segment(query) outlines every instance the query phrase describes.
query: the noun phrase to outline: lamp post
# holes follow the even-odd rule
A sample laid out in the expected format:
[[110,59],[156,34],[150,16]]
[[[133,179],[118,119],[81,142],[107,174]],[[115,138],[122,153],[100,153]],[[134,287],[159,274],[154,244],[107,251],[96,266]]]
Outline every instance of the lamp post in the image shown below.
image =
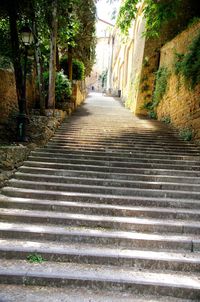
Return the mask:
[[26,124],[28,119],[27,115],[26,98],[26,84],[27,66],[28,50],[29,46],[33,43],[33,34],[29,27],[28,26],[24,26],[21,30],[20,32],[22,41],[24,46],[24,59],[23,78],[22,88],[21,99],[21,105],[19,109],[19,114],[17,118],[17,127],[18,137],[18,141],[25,142],[27,141],[26,134]]

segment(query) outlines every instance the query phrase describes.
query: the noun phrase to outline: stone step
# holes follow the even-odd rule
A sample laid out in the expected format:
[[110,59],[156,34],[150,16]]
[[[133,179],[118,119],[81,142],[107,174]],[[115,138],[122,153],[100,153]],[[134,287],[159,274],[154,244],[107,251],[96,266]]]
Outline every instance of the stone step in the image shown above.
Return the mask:
[[94,186],[89,185],[73,184],[60,183],[36,181],[27,181],[23,180],[11,179],[9,182],[9,186],[17,189],[19,188],[36,190],[37,191],[55,191],[62,196],[63,192],[84,193],[88,193],[88,192],[96,194],[107,195],[130,196],[158,197],[165,198],[163,197],[170,198],[179,198],[185,199],[189,198],[199,200],[200,198],[200,192],[187,191],[179,190],[161,189],[163,190],[155,189],[147,189],[139,187],[131,188],[102,186],[98,185],[92,185]]
[[174,208],[169,205],[165,207],[161,207],[131,206],[125,206],[114,204],[107,204],[80,202],[67,201],[47,200],[21,198],[7,197],[0,194],[0,208],[11,209],[38,210],[36,211],[52,211],[66,213],[74,213],[96,215],[102,215],[116,217],[116,216],[127,217],[141,217],[163,219],[187,220],[200,221],[200,209]]
[[56,176],[56,178],[61,179],[67,177],[80,178],[78,177],[87,178],[100,179],[114,181],[120,181],[133,182],[133,181],[154,182],[184,183],[187,184],[200,184],[200,177],[189,177],[170,175],[163,175],[139,174],[117,173],[110,173],[90,171],[84,170],[86,171],[76,170],[67,170],[47,168],[35,167],[22,166],[18,168],[19,173],[38,175],[39,174],[45,175],[48,177],[52,177]]
[[137,294],[136,293],[132,294],[124,291],[116,291],[115,295],[112,290],[108,290],[81,288],[72,287],[68,286],[67,288],[45,287],[38,286],[8,285],[4,284],[0,286],[0,301],[8,302],[62,302],[114,302],[147,302],[190,302],[195,301],[190,299],[172,298],[174,297],[165,296]]
[[165,160],[174,160],[189,161],[193,160],[199,162],[200,158],[199,154],[180,155],[176,153],[172,154],[159,152],[145,152],[141,149],[140,152],[132,150],[131,152],[129,151],[118,152],[117,150],[104,149],[102,150],[89,150],[75,149],[71,150],[71,151],[66,148],[59,148],[43,146],[45,147],[36,149],[34,150],[43,153],[47,153],[45,152],[57,154],[58,153],[63,154],[67,156],[74,155],[89,156],[96,156],[112,158],[115,157],[124,159],[131,158],[133,161],[135,157],[141,158],[152,158]]
[[[96,160],[114,162],[119,162],[117,163],[126,162],[138,162],[142,161],[144,163],[156,163],[160,163],[160,159],[162,158],[162,163],[165,164],[177,164],[181,165],[182,164],[187,165],[200,166],[200,162],[199,160],[195,160],[182,158],[165,158],[161,157],[161,158],[157,155],[153,156],[149,153],[148,155],[143,153],[137,154],[132,154],[132,157],[127,157],[124,155],[123,157],[112,155],[106,155],[106,161],[105,158],[105,154],[101,155],[95,155],[81,152],[80,154],[63,152],[55,152],[55,150],[52,152],[47,151],[47,149],[41,149],[37,151],[32,151],[31,154],[32,157],[45,157],[52,158],[52,153],[55,158],[70,159],[92,160]],[[145,154],[145,159],[144,157]]]
[[200,184],[189,184],[182,182],[183,183],[167,182],[167,183],[159,181],[142,181],[134,180],[136,181],[122,180],[103,179],[99,178],[75,177],[57,176],[42,174],[36,174],[17,172],[15,175],[15,179],[27,181],[38,182],[43,182],[65,184],[78,184],[82,185],[101,186],[115,187],[126,188],[140,188],[147,189],[170,190],[176,190],[187,191],[200,192]]
[[172,167],[168,167],[168,169],[159,167],[154,164],[150,165],[149,167],[144,165],[145,166],[140,165],[133,167],[123,168],[125,167],[116,167],[96,165],[86,165],[78,163],[76,164],[69,164],[71,163],[66,164],[56,162],[32,161],[26,160],[28,161],[24,161],[24,166],[29,167],[49,168],[54,169],[70,170],[91,171],[98,172],[113,173],[117,173],[122,174],[120,173],[131,174],[137,174],[160,175],[166,175],[192,177],[199,177],[200,175],[200,171],[188,170],[173,169],[173,165]]
[[200,209],[200,205],[199,200],[191,199],[170,198],[164,197],[165,198],[158,197],[130,196],[108,195],[96,194],[88,193],[68,192],[50,191],[25,189],[21,188],[9,187],[3,187],[2,192],[5,196],[21,198],[34,199],[66,201],[84,202],[106,204],[113,204],[131,206],[147,206],[166,207],[179,208],[196,209]]
[[132,250],[129,249],[115,248],[110,247],[85,244],[70,244],[39,241],[30,241],[7,239],[0,239],[0,258],[7,259],[18,259],[25,260],[28,255],[35,254],[41,255],[46,261],[65,262],[85,264],[92,264],[109,265],[121,267],[126,267],[130,268],[160,270],[166,271],[199,272],[200,270],[200,259],[198,253],[182,253],[154,251]]
[[200,223],[196,221],[178,220],[162,219],[134,217],[117,217],[97,215],[82,214],[72,213],[66,213],[51,211],[36,211],[32,210],[12,209],[4,209],[0,208],[0,217],[1,221],[10,222],[28,223],[35,224],[42,224],[62,225],[79,227],[98,228],[98,227],[102,228],[120,230],[124,231],[129,230],[141,232],[152,233],[163,233],[190,234],[200,234]]
[[181,148],[189,150],[192,149],[192,150],[197,150],[193,145],[187,144],[187,145],[182,141],[172,140],[166,141],[166,139],[164,140],[155,141],[153,138],[146,139],[136,138],[135,137],[131,139],[109,137],[108,138],[104,137],[92,137],[92,136],[88,134],[88,136],[83,135],[78,137],[74,135],[70,137],[69,135],[59,135],[61,136],[56,135],[49,141],[51,142],[55,142],[59,144],[75,142],[85,143],[90,145],[94,144],[98,144],[100,143],[106,145],[110,145],[112,144],[122,146],[130,146],[134,145],[145,146],[148,144],[153,144],[154,147],[162,148]]
[[162,251],[191,252],[200,252],[200,239],[198,235],[175,234],[166,233],[160,234],[152,234],[141,232],[111,230],[103,228],[94,228],[78,227],[56,226],[40,224],[35,225],[33,224],[18,223],[0,222],[0,237],[3,239],[20,239],[34,241],[34,240],[51,241],[69,243],[83,243],[99,245],[112,246],[112,248],[118,248],[135,249],[139,250],[141,249],[149,251],[150,250],[154,251],[158,250]]
[[28,157],[28,161],[54,163],[60,163],[64,165],[67,164],[79,164],[87,166],[87,165],[96,166],[106,167],[121,168],[139,168],[166,169],[179,170],[196,171],[200,171],[200,165],[192,165],[192,163],[189,164],[191,165],[185,165],[184,162],[174,163],[168,163],[157,161],[146,162],[141,159],[142,160],[135,160],[131,162],[129,161],[117,162],[119,161],[110,161],[104,158],[104,161],[103,159],[99,160],[87,159],[81,158],[83,159],[76,158],[74,159],[70,157],[69,158],[63,157],[58,157],[40,156],[32,155]]
[[130,293],[159,294],[171,296],[179,298],[200,299],[200,282],[198,274],[189,275],[181,273],[182,274],[177,274],[147,271],[142,271],[125,268],[121,269],[115,267],[68,263],[44,262],[40,265],[31,263],[21,260],[16,261],[12,260],[2,260],[2,266],[0,270],[0,277],[1,283],[8,284],[22,284],[44,286],[44,285],[61,287],[65,286],[74,285],[82,287],[87,287],[122,290]]
[[95,134],[101,134],[105,135],[107,134],[110,136],[114,135],[113,136],[117,137],[121,135],[129,135],[133,136],[137,135],[138,137],[147,136],[158,138],[159,137],[171,138],[175,137],[176,139],[181,140],[180,138],[176,136],[177,132],[178,131],[173,131],[173,129],[161,129],[161,128],[157,131],[150,129],[143,129],[139,126],[140,127],[132,127],[132,125],[123,126],[124,121],[120,124],[119,128],[114,122],[113,124],[115,125],[108,125],[111,127],[106,127],[105,122],[103,126],[104,127],[100,127],[93,125],[95,124],[84,126],[81,121],[81,127],[76,125],[77,124],[73,125],[70,120],[70,126],[66,121],[57,131],[57,133],[66,133],[66,132],[70,135],[79,134],[77,135],[84,134],[85,134],[87,129],[87,134],[90,135],[90,133]]
[[144,139],[132,137],[133,138],[123,138],[117,139],[116,137],[106,136],[100,136],[98,135],[94,137],[91,135],[78,135],[80,136],[74,135],[69,135],[61,134],[60,136],[56,135],[49,141],[54,142],[60,144],[66,143],[79,142],[84,143],[89,145],[102,143],[106,145],[109,145],[114,144],[127,146],[138,145],[146,146],[149,144],[153,144],[155,148],[156,147],[160,148],[162,146],[165,148],[170,148],[168,147],[177,148],[190,149],[198,151],[193,144],[186,144],[182,141],[178,141],[175,139],[170,139],[169,137],[168,142],[167,142],[166,138],[155,140],[152,138],[148,138]]
[[154,147],[154,145],[138,145],[140,144],[130,146],[125,145],[109,144],[101,143],[91,144],[78,142],[75,141],[71,143],[67,143],[63,142],[64,143],[58,143],[50,140],[46,146],[47,148],[49,147],[64,148],[69,148],[73,149],[74,148],[79,148],[77,149],[83,148],[86,150],[98,150],[105,149],[116,150],[122,152],[126,151],[127,152],[136,151],[136,150],[140,151],[142,147],[142,149],[146,152],[159,152],[173,154],[188,155],[192,154],[197,155],[199,156],[200,154],[195,148],[193,149],[186,148],[184,149],[177,147],[158,147]]

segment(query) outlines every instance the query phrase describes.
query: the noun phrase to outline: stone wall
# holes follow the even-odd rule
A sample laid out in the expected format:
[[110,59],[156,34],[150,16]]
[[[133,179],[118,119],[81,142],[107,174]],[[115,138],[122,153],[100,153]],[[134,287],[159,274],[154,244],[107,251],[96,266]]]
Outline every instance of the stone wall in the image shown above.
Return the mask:
[[[11,116],[15,115],[18,111],[18,107],[16,91],[15,84],[15,79],[13,71],[11,70],[0,69],[0,113],[1,117],[0,120],[0,124],[4,124],[10,116]],[[29,76],[28,75],[27,84],[27,99],[28,109],[32,109],[34,105],[36,97],[36,89],[34,89],[35,85],[33,77]]]
[[84,100],[85,100],[86,96],[86,91],[85,82],[83,81],[78,81],[73,85],[74,87],[74,94],[76,101],[75,107],[76,105],[76,107],[81,105]]
[[16,170],[27,158],[31,151],[38,146],[42,146],[46,144],[50,138],[51,138],[66,116],[66,112],[61,110],[53,110],[49,109],[45,111],[47,116],[31,115],[29,119],[29,123],[27,126],[27,136],[30,142],[26,143],[14,143],[10,145],[0,145],[0,188],[5,185],[7,181],[13,174]]
[[177,36],[172,40],[164,45],[161,49],[160,67],[167,67],[170,72],[170,76],[168,80],[168,87],[166,92],[157,109],[158,120],[163,118],[167,116],[171,118],[172,125],[179,129],[192,128],[194,137],[195,140],[200,141],[200,84],[196,86],[194,90],[189,90],[183,79],[175,75],[174,71],[175,53],[186,53],[188,46],[195,37],[200,31],[200,21],[199,23],[187,29]]

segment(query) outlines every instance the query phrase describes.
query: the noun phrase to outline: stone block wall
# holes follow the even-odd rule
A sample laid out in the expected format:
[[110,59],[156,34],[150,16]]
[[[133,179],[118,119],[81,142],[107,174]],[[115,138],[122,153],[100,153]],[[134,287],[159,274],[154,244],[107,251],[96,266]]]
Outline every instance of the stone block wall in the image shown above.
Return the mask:
[[174,71],[175,53],[186,53],[189,45],[194,38],[196,37],[200,30],[200,21],[199,23],[187,29],[177,36],[172,40],[164,45],[161,49],[160,63],[160,67],[167,67],[170,73],[167,90],[163,98],[159,104],[157,110],[158,119],[161,120],[162,118],[167,116],[170,117],[172,125],[179,129],[184,129],[189,128],[193,129],[194,140],[199,141],[200,143],[200,84],[196,86],[194,90],[190,90],[185,83],[183,78],[176,76]]
[[[16,91],[15,84],[15,79],[13,71],[11,70],[0,69],[0,122],[1,124],[6,123],[7,119],[11,116],[16,114],[18,111],[18,107]],[[29,76],[27,80],[27,100],[28,108],[31,109],[35,106],[34,105],[36,97],[36,89],[34,89],[35,85],[34,80],[32,76]]]

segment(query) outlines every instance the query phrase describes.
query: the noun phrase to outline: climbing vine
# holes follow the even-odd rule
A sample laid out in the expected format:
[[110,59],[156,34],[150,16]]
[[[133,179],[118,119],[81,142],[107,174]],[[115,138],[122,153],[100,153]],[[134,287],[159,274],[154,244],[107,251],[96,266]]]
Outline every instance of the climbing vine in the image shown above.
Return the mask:
[[198,34],[191,43],[188,48],[188,51],[184,54],[175,53],[175,62],[174,66],[176,75],[181,75],[183,76],[185,81],[188,85],[189,87],[193,89],[199,82],[200,84],[200,34]]
[[166,91],[167,87],[169,72],[167,68],[165,67],[161,67],[156,73],[156,82],[155,89],[153,95],[153,102],[155,108],[159,103],[163,97]]
[[156,118],[156,114],[155,110],[159,103],[162,99],[167,89],[167,86],[169,74],[169,70],[165,67],[161,67],[156,73],[156,82],[152,100],[148,102],[144,103],[143,107],[142,108],[147,110],[149,112],[149,116],[152,118]]
[[[144,34],[148,37],[154,37],[159,36],[159,33],[162,26],[167,23],[172,19],[176,17],[176,12],[181,4],[181,0],[156,1],[154,0],[144,0],[144,7],[143,11],[146,22],[146,30]],[[138,8],[138,4],[141,0],[125,0],[122,5],[120,9],[117,21],[117,26],[121,29],[122,33],[127,34],[133,20],[135,19]]]

